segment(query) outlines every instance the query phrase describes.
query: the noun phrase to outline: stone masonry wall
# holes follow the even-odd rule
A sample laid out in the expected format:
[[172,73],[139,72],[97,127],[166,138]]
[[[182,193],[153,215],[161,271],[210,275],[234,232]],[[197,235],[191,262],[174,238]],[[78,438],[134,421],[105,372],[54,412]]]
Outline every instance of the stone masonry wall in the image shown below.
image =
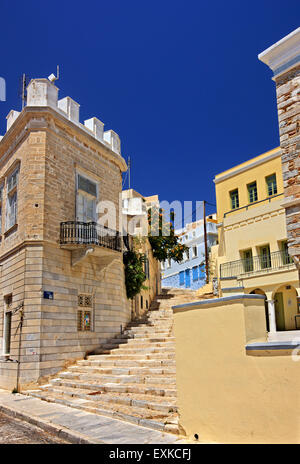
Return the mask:
[[[12,294],[12,311],[24,301],[24,325],[21,339],[17,329],[21,315],[17,311],[12,318],[10,360],[4,359],[2,348],[0,355],[0,387],[11,388],[16,386],[18,347],[21,340],[21,354],[20,380],[21,386],[55,373],[111,337],[120,332],[120,325],[124,326],[130,320],[131,314],[130,302],[126,299],[122,253],[111,251],[103,255],[96,253],[87,257],[75,266],[71,267],[71,251],[60,247],[60,221],[75,220],[75,173],[78,169],[100,183],[100,198],[114,202],[118,219],[119,197],[121,190],[121,167],[110,159],[109,150],[90,139],[69,123],[57,118],[47,111],[26,112],[26,108],[1,142],[0,151],[0,177],[4,182],[2,209],[2,231],[0,238],[0,339],[2,343],[5,305],[5,296]],[[18,223],[9,231],[5,231],[6,189],[7,177],[18,164],[20,168],[18,187]],[[92,331],[77,331],[78,297],[80,293],[92,295]],[[53,292],[53,300],[43,299],[43,290]]]
[[289,253],[296,258],[296,262],[299,263],[300,253],[300,65],[291,71],[276,79],[276,88],[278,112],[280,139],[280,145],[282,149],[282,162],[285,198],[287,203],[286,210],[286,220],[289,249]]

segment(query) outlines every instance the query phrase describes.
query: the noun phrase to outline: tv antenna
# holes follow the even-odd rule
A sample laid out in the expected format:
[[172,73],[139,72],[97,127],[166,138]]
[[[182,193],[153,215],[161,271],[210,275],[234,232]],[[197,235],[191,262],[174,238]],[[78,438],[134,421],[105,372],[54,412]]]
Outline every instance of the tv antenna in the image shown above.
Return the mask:
[[129,190],[131,187],[131,159],[129,155],[128,160],[128,178]]
[[59,65],[57,65],[57,76],[55,76],[52,72],[52,74],[48,76],[48,80],[53,83],[57,80],[59,79]]
[[27,77],[24,73],[20,79],[19,94],[22,100],[22,111],[27,101],[27,87],[29,83],[30,80],[28,76]]

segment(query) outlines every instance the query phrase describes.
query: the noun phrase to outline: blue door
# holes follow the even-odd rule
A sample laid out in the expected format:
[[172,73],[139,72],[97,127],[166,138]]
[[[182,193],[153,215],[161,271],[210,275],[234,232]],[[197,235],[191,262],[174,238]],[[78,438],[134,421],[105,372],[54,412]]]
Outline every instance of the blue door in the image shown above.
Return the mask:
[[190,287],[191,283],[190,282],[190,271],[191,270],[187,269],[185,271],[185,285],[186,287]]

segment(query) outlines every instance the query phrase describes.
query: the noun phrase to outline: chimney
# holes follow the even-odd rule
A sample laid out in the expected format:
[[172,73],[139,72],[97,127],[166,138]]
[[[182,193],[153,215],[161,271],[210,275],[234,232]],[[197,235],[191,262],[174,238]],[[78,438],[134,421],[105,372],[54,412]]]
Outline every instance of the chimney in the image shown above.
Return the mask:
[[66,97],[64,98],[59,100],[58,103],[58,108],[64,112],[67,116],[69,120],[75,123],[79,123],[79,111],[80,105],[72,99],[70,97]]
[[20,113],[20,112],[13,110],[11,110],[7,116],[6,118],[7,120],[7,132],[13,124],[15,120],[16,120]]
[[32,79],[29,84],[27,88],[27,106],[48,106],[57,109],[58,88],[47,79]]
[[281,157],[284,187],[284,199],[281,205],[285,207],[289,254],[293,257],[298,266],[300,273],[300,200],[299,177],[300,155],[299,129],[300,107],[300,27],[295,30],[258,55],[259,59],[270,67],[273,72],[273,79],[276,85],[277,108],[278,112],[280,143],[282,153]]
[[120,139],[117,133],[112,130],[111,130],[104,132],[104,141],[106,141],[110,146],[111,144],[111,149],[118,154],[121,154]]
[[84,121],[84,123],[85,127],[89,129],[94,135],[95,138],[100,141],[103,141],[104,123],[103,123],[98,119],[94,117]]

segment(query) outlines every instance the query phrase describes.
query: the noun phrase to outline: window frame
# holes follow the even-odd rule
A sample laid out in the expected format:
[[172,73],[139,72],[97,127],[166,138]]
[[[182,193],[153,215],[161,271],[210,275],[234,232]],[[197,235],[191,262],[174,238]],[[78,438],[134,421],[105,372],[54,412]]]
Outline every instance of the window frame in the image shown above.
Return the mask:
[[[255,181],[248,184],[247,183],[248,200],[249,204],[257,202],[258,200],[257,182]],[[253,193],[254,190],[254,199],[251,199],[251,196]],[[253,187],[253,191],[252,189]]]
[[[93,332],[94,330],[94,322],[93,318],[94,316],[93,299],[93,295],[84,293],[80,293],[82,294],[78,294],[77,309],[77,332],[84,333],[89,332]],[[85,328],[84,324],[84,320],[85,314],[89,314],[90,323],[89,324],[89,328]],[[83,299],[83,303],[82,304],[80,303],[81,299]]]
[[[6,181],[6,193],[5,216],[5,233],[17,225],[18,221],[17,222],[18,210],[18,195],[19,175],[20,167],[19,165],[7,176]],[[15,176],[16,180],[11,187],[10,185],[10,180]],[[13,221],[12,218],[12,212],[14,208]],[[15,202],[12,201],[15,196]],[[15,205],[13,209],[12,205]]]
[[[239,189],[237,188],[233,190],[232,189],[229,193],[230,197],[230,202],[231,210],[234,210],[239,208]],[[233,194],[236,193],[236,206],[234,206],[234,199]]]
[[[267,196],[268,197],[270,197],[276,195],[278,192],[277,182],[277,178],[276,173],[274,173],[270,175],[265,177],[266,184]],[[269,182],[273,177],[275,181],[274,184],[271,184],[272,188],[272,193],[270,193],[270,187]],[[274,187],[275,184],[275,189]]]
[[[97,210],[97,206],[99,197],[99,182],[92,177],[90,177],[86,174],[80,171],[76,171],[75,176],[76,176],[75,189],[76,189],[75,194],[75,213],[76,221],[81,222],[97,222],[98,218]],[[87,220],[87,208],[85,208],[83,203],[83,220],[79,219],[79,196],[83,197],[83,201],[89,201],[94,202],[92,216],[92,220]],[[96,197],[92,194],[87,192],[79,187],[79,177],[80,177],[94,184],[96,188]]]

